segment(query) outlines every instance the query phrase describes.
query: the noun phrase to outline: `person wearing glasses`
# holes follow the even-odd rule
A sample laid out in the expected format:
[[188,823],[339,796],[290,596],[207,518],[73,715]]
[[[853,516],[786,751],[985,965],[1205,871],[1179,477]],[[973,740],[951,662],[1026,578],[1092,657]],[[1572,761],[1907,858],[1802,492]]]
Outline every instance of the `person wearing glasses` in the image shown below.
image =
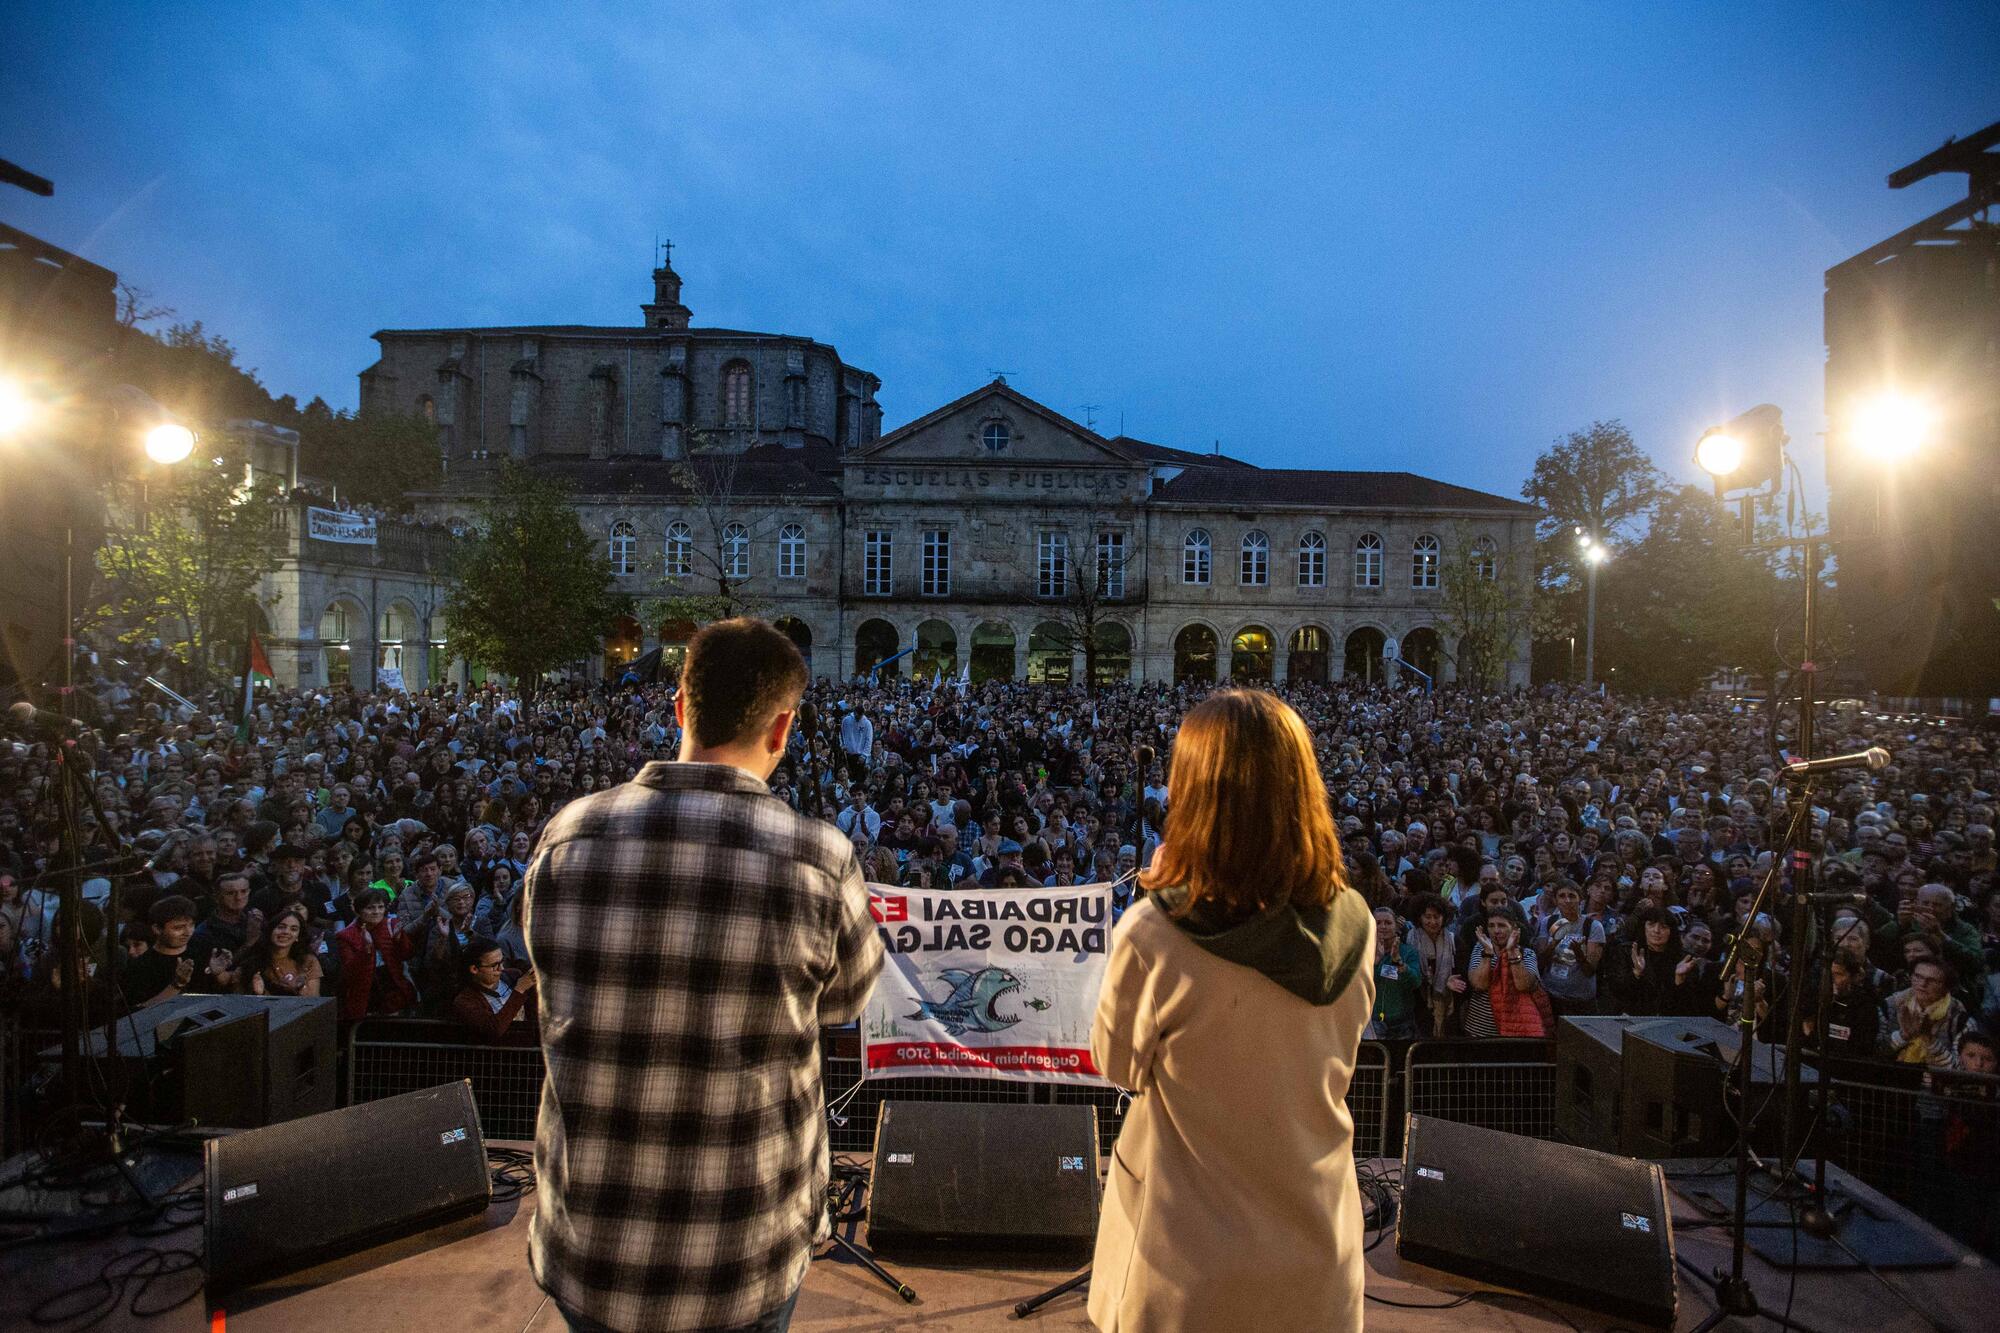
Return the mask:
[[532,968],[510,979],[506,970],[505,955],[499,944],[488,938],[476,938],[462,951],[462,982],[449,1009],[454,1018],[487,1044],[500,1041],[528,1004],[537,983]]

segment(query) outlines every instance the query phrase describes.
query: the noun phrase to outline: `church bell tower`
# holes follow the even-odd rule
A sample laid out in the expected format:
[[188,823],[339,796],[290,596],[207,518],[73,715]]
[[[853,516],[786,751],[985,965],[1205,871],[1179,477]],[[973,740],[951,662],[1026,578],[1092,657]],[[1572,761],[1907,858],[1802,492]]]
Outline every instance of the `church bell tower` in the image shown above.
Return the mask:
[[653,274],[654,300],[641,306],[647,328],[670,330],[686,330],[692,313],[680,300],[682,280],[671,266],[671,241],[662,243]]

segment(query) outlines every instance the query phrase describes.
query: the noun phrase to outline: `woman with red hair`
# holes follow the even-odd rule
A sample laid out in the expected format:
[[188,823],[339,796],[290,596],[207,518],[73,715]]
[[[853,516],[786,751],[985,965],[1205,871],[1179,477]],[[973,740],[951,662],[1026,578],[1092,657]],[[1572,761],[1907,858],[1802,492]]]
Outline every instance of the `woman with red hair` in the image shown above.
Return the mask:
[[1362,1217],[1352,1154],[1353,1126],[1344,1099],[1373,1004],[1374,919],[1362,894],[1349,887],[1311,739],[1299,715],[1271,693],[1232,689],[1212,694],[1184,718],[1174,746],[1166,837],[1140,883],[1147,891],[1115,932],[1091,1039],[1098,1071],[1136,1095],[1116,1144],[1096,1245],[1088,1314],[1101,1331],[1360,1328],[1364,1272]]

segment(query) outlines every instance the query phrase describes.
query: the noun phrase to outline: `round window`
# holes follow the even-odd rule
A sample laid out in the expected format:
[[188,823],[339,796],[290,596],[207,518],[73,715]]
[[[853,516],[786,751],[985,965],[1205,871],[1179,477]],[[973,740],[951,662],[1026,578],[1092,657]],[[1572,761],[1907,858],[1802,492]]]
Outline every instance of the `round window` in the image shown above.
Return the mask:
[[986,423],[982,432],[982,441],[986,451],[994,453],[1005,452],[1011,441],[1011,431],[1005,423],[1000,421]]

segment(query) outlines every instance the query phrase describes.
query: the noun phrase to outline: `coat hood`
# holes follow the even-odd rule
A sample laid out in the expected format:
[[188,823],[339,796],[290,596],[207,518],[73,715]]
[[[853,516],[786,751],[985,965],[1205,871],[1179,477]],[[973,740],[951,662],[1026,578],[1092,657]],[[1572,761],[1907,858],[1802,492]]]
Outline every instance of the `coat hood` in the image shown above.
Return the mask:
[[1330,907],[1296,907],[1288,902],[1240,922],[1227,923],[1212,915],[1205,903],[1184,915],[1174,914],[1189,892],[1183,885],[1152,891],[1165,915],[1195,943],[1217,957],[1252,969],[1313,1005],[1329,1005],[1338,998],[1373,951],[1373,916],[1361,893],[1347,888],[1335,893]]

